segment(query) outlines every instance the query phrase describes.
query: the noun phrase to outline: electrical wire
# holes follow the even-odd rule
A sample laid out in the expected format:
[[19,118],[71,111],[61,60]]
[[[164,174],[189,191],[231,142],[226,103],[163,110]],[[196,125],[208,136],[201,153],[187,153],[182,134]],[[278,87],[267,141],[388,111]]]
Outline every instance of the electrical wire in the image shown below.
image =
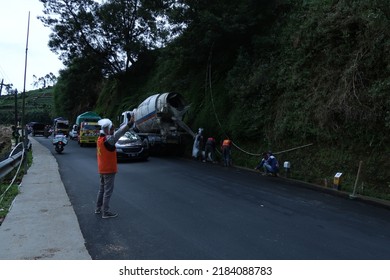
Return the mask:
[[[215,108],[215,106],[212,87],[211,66],[212,54],[213,44],[210,49],[206,71],[205,94],[207,97],[207,89],[209,89],[212,106],[214,115],[223,135],[224,135],[229,139],[231,140],[230,138],[224,129],[221,123]],[[232,140],[232,145],[237,149],[242,152],[248,155],[255,156],[262,156],[262,153],[255,153],[249,152],[241,148]],[[280,154],[313,145],[313,143],[309,143],[311,144],[308,144],[293,148],[277,152],[272,153],[274,154]]]

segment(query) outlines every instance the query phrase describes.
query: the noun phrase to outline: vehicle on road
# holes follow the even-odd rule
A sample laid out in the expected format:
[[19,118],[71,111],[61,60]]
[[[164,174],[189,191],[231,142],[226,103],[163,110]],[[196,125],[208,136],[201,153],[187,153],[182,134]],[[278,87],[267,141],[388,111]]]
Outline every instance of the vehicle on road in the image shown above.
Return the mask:
[[63,152],[64,148],[65,147],[67,143],[67,139],[66,135],[62,134],[57,134],[53,137],[53,141],[52,142],[55,148],[55,151],[59,154]]
[[76,123],[75,123],[78,134],[78,143],[81,147],[87,144],[91,144],[96,145],[97,139],[99,135],[100,127],[98,123],[98,122],[101,118],[97,113],[89,111],[88,111],[79,115],[76,119]]
[[75,140],[78,139],[78,131],[77,127],[78,129],[77,125],[73,125],[72,128],[69,133],[69,137],[71,140]]
[[68,135],[69,131],[69,121],[66,119],[62,117],[60,117],[55,119],[54,118],[53,127],[53,134],[54,136],[58,134],[63,134],[66,136]]
[[96,122],[81,122],[80,127],[78,138],[78,143],[81,147],[87,144],[91,145],[96,145],[97,141],[100,131],[100,125]]
[[45,124],[37,122],[35,122],[31,124],[31,130],[32,136],[41,135],[43,136],[45,132]]
[[97,123],[101,118],[97,113],[89,111],[87,111],[77,116],[75,125],[76,124],[79,129],[81,124],[83,122],[95,122]]
[[115,146],[116,146],[117,156],[118,160],[147,160],[149,156],[149,149],[147,141],[141,139],[135,132],[130,130],[123,135],[118,141]]
[[120,119],[121,124],[127,123],[130,119],[131,115],[133,115],[135,121],[134,130],[142,139],[147,141],[151,151],[165,150],[170,147],[175,148],[172,150],[179,151],[178,147],[183,145],[183,135],[190,135],[195,138],[195,134],[183,121],[183,117],[188,110],[190,106],[186,104],[185,99],[178,93],[170,92],[151,95],[146,99],[136,108],[131,111],[126,111],[121,114]]

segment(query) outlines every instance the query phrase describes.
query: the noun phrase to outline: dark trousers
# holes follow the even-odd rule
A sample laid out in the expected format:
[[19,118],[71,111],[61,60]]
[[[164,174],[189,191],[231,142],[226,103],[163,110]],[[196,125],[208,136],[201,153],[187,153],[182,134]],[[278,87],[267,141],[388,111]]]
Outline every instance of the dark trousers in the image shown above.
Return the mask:
[[209,160],[213,162],[215,161],[215,149],[214,147],[210,145],[206,145],[205,148],[205,160],[207,161]]
[[231,147],[229,146],[223,146],[222,149],[223,158],[224,162],[224,166],[231,166],[232,161],[231,156]]

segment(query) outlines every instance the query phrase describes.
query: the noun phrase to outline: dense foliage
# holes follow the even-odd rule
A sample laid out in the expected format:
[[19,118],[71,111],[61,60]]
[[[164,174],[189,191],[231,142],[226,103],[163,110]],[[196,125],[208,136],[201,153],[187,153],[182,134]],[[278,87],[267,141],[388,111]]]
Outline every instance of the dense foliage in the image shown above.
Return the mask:
[[[344,188],[350,189],[354,184],[359,161],[364,161],[359,186],[360,191],[389,198],[390,189],[389,158],[390,106],[389,89],[390,6],[386,0],[309,0],[305,1],[291,0],[267,1],[243,0],[227,1],[183,0],[179,1],[152,1],[156,6],[147,6],[149,15],[161,15],[167,13],[167,17],[179,27],[185,27],[184,31],[174,34],[160,48],[156,45],[131,48],[136,54],[127,66],[126,70],[107,76],[110,72],[104,71],[107,61],[103,59],[96,65],[103,75],[98,87],[90,88],[98,97],[96,108],[99,112],[113,119],[123,110],[134,107],[151,93],[166,91],[180,91],[192,105],[186,121],[195,130],[200,126],[205,128],[206,135],[213,135],[219,140],[228,136],[236,143],[234,157],[236,164],[252,167],[259,161],[256,155],[265,150],[281,151],[313,142],[311,147],[278,154],[279,161],[289,160],[292,164],[293,177],[313,182],[330,185],[334,174],[342,171]],[[66,112],[77,104],[89,104],[84,94],[77,94],[69,90],[73,77],[60,76],[57,90],[58,98],[57,109]],[[66,54],[84,57],[88,52],[72,52],[69,46],[61,49]],[[106,1],[119,7],[133,1],[113,1]],[[99,30],[108,30],[107,34],[120,34],[112,27],[105,29],[99,24]],[[115,36],[110,38],[118,45],[127,42]],[[177,9],[168,14],[166,8],[174,4]],[[80,38],[71,42],[76,46],[85,42]],[[66,42],[59,37],[54,37],[59,46]],[[49,1],[51,2],[87,2],[89,1]],[[86,85],[81,82],[77,87],[85,89]],[[114,52],[127,53],[115,47]],[[70,67],[74,60],[68,60]]]
[[49,43],[50,48],[54,51],[60,53],[65,65],[71,65],[74,59],[82,59],[94,60],[100,66],[100,70],[105,74],[111,75],[128,71],[131,66],[138,58],[138,54],[144,50],[157,47],[165,43],[170,37],[174,37],[182,29],[175,22],[171,21],[169,15],[176,11],[175,1],[153,0],[115,0],[98,2],[93,0],[40,0],[44,6],[44,16],[39,17],[45,25],[51,27],[53,31]]
[[81,112],[93,110],[96,105],[96,101],[98,98],[98,94],[101,89],[101,85],[103,78],[99,64],[92,60],[86,58],[84,59],[74,59],[71,65],[67,68],[60,71],[60,76],[54,90],[54,102],[56,109],[56,116],[65,116],[71,120],[75,120],[80,113]]

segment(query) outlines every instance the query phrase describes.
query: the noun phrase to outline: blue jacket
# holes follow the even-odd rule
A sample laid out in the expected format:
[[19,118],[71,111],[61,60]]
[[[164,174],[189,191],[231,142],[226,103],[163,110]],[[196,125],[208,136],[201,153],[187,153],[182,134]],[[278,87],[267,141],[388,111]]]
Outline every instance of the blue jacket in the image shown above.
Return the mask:
[[275,156],[274,155],[270,155],[268,159],[267,158],[267,163],[271,166],[274,171],[275,172],[279,172],[279,165],[277,160]]

